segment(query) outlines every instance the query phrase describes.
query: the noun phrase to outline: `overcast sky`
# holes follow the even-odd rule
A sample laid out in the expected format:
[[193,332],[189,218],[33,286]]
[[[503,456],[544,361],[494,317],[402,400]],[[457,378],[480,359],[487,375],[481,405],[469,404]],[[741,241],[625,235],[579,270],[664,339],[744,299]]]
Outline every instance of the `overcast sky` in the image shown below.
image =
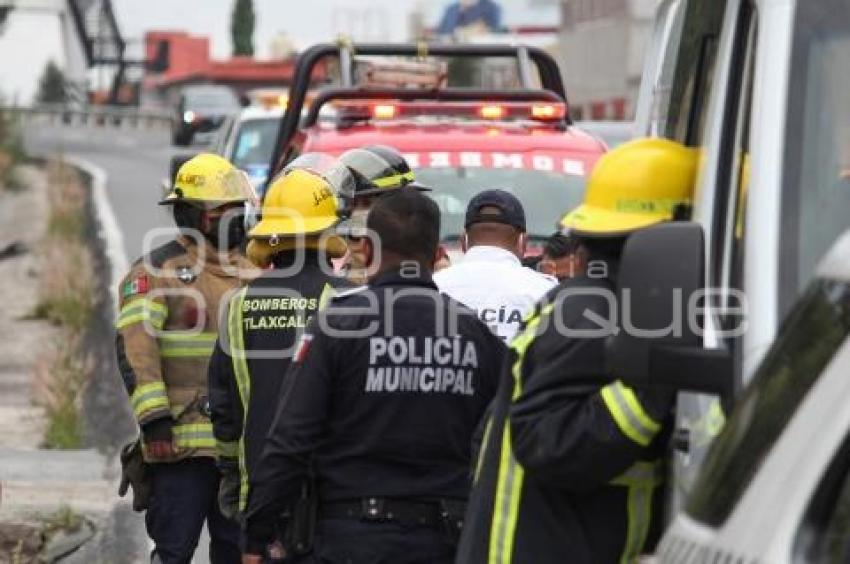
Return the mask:
[[[358,40],[399,41],[407,39],[409,13],[418,7],[426,14],[426,23],[435,25],[449,0],[254,0],[257,21],[255,35],[255,44],[258,56],[267,56],[270,41],[278,32],[285,32],[300,46],[333,39],[343,32]],[[147,29],[183,29],[199,35],[210,35],[213,40],[213,52],[218,57],[229,56],[231,48],[229,30],[230,14],[234,0],[113,0],[123,35],[129,39],[140,39]],[[507,25],[556,25],[558,16],[557,3],[550,0],[501,0]]]

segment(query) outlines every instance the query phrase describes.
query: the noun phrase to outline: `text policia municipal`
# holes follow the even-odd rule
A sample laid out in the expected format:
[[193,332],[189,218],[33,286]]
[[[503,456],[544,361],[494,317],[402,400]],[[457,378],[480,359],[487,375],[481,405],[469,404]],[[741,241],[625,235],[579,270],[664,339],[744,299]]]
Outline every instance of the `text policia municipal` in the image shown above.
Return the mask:
[[478,366],[478,353],[474,344],[457,337],[427,337],[420,339],[409,337],[371,337],[370,342],[369,364],[365,393],[399,392],[438,393],[471,396],[475,394],[473,381],[474,371]]

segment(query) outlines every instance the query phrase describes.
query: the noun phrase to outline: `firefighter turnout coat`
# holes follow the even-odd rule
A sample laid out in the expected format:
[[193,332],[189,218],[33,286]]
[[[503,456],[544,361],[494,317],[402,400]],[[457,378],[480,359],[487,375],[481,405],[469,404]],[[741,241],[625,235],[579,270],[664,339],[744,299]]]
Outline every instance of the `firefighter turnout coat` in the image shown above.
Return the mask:
[[145,459],[150,462],[167,462],[191,457],[216,456],[216,447],[209,415],[207,384],[208,365],[218,333],[220,304],[241,286],[242,277],[257,274],[256,269],[235,249],[222,256],[212,244],[199,245],[193,237],[181,236],[137,260],[120,285],[116,345],[119,367],[135,415],[143,433],[146,425],[163,418],[172,418],[175,455],[174,460],[154,459],[145,451]]
[[671,398],[634,390],[605,375],[604,356],[607,330],[598,319],[611,320],[608,309],[614,304],[597,290],[614,291],[609,281],[578,278],[557,286],[537,305],[512,342],[493,407],[486,425],[457,560],[459,564],[477,563],[498,564],[601,564],[630,562],[658,537],[660,521],[661,473],[660,462],[666,430],[671,424]]
[[214,431],[221,455],[239,459],[240,481],[239,510],[244,510],[249,474],[261,455],[265,439],[277,409],[281,384],[292,357],[295,347],[313,315],[336,293],[336,289],[350,286],[346,280],[332,275],[332,265],[320,266],[318,251],[303,251],[304,263],[295,273],[286,272],[295,262],[296,250],[275,256],[275,268],[253,281],[232,299],[211,361],[209,374],[210,402]]

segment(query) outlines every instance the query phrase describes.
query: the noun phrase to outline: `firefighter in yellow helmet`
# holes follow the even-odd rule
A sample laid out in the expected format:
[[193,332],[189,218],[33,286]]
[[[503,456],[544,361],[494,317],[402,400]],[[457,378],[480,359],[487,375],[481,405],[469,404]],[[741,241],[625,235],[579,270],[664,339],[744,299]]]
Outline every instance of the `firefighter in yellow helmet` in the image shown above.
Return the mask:
[[276,412],[282,379],[290,363],[295,347],[309,320],[337,290],[351,285],[344,279],[334,275],[331,259],[340,258],[346,253],[345,242],[333,231],[350,202],[355,183],[347,168],[337,160],[321,154],[305,154],[291,163],[270,184],[263,203],[261,220],[249,233],[248,255],[257,266],[272,267],[233,297],[210,365],[209,380],[212,418],[215,436],[222,450],[231,453],[227,459],[222,458],[224,479],[220,499],[222,510],[230,516],[244,511],[248,491],[248,479],[261,454],[264,441]]
[[635,231],[688,215],[695,175],[697,157],[692,150],[671,141],[659,139],[639,139],[616,148],[601,158],[590,177],[584,203],[563,218],[564,227],[580,240],[590,257],[586,275],[564,281],[539,303],[512,342],[497,396],[488,418],[456,562],[496,564],[555,564],[566,560],[578,564],[608,564],[632,562],[655,543],[660,532],[662,467],[660,459],[672,424],[672,397],[665,393],[630,388],[605,371],[605,342],[610,330],[602,320],[611,320],[617,265],[624,242]]
[[243,256],[240,246],[244,238],[243,215],[245,204],[255,198],[249,179],[226,160],[213,154],[201,154],[184,163],[177,174],[172,188],[161,204],[170,206],[180,234],[171,241],[139,258],[120,284],[116,344],[119,367],[141,432],[142,451],[148,467],[150,494],[146,516],[147,533],[154,542],[154,557],[164,564],[190,562],[205,520],[211,536],[210,554],[213,563],[239,561],[238,524],[223,517],[216,504],[220,476],[216,465],[217,451],[209,414],[207,370],[218,330],[220,302],[241,286],[244,279],[257,271]]

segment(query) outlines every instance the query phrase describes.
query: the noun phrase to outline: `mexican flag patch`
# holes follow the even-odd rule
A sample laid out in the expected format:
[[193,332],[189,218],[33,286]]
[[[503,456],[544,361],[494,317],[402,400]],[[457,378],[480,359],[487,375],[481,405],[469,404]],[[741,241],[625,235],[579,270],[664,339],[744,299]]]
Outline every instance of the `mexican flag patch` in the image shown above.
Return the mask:
[[125,283],[122,290],[122,296],[126,298],[147,293],[149,290],[149,282],[147,276],[140,276],[126,282]]
[[296,363],[302,363],[305,359],[308,353],[313,339],[313,335],[309,334],[304,334],[301,338],[296,351],[292,360]]

